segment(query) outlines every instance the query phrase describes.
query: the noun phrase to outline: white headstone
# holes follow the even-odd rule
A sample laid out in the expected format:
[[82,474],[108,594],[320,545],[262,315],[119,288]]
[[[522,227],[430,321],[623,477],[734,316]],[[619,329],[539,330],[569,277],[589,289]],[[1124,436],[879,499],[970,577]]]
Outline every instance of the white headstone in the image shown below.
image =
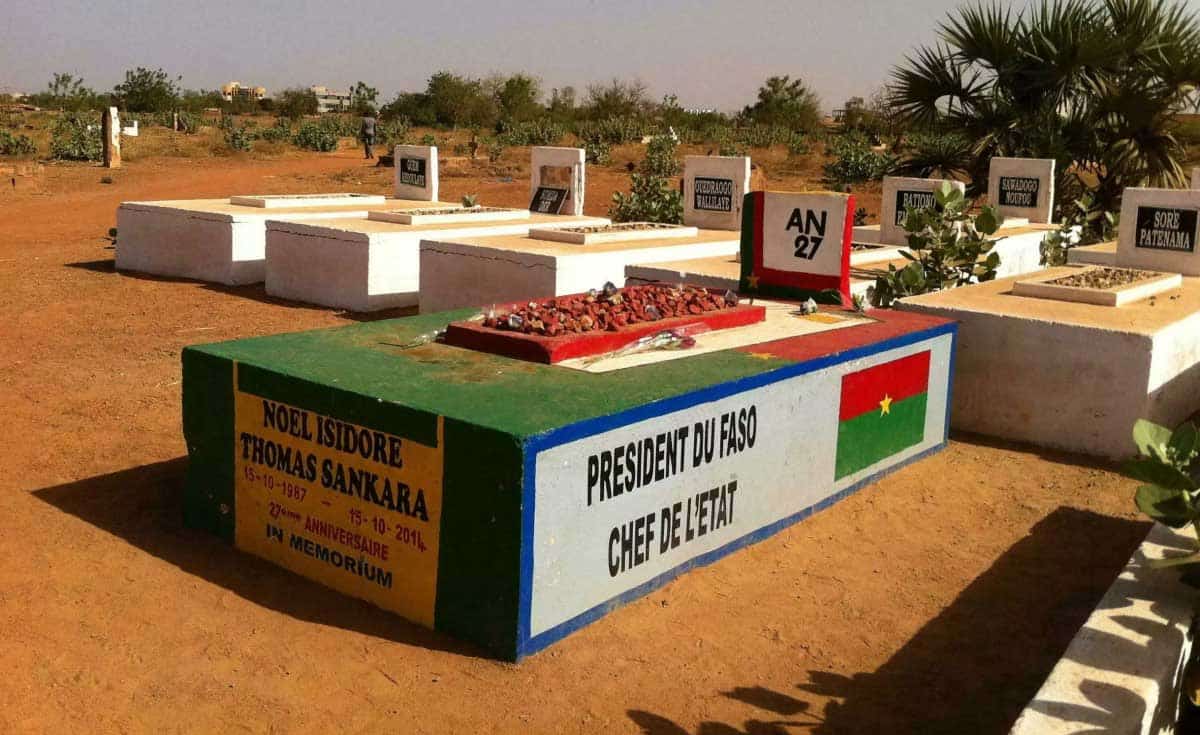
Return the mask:
[[579,216],[583,214],[585,194],[585,151],[579,148],[537,146],[531,149],[531,175],[530,196],[541,201],[550,201],[551,197],[546,195],[552,190],[566,190],[558,212],[542,212],[541,208],[532,202],[530,207],[531,211]]
[[422,201],[437,201],[439,194],[438,161],[438,150],[436,146],[407,145],[397,145],[394,149],[393,161],[394,169],[394,198]]
[[1181,274],[1185,276],[1200,276],[1200,256],[1197,252],[1198,227],[1200,223],[1200,190],[1127,188],[1124,193],[1120,218],[1119,237],[1115,262],[1117,266],[1140,268]]
[[685,156],[683,172],[683,221],[685,225],[717,230],[740,230],[741,224],[743,199],[750,186],[751,158],[743,156]]
[[1053,217],[1055,159],[1006,158],[996,157],[991,159],[989,173],[989,191],[991,204],[996,207],[1001,218],[1025,218],[1031,223],[1050,224]]
[[103,166],[107,168],[121,168],[120,134],[121,131],[117,107],[107,107],[104,112],[102,118],[102,156]]
[[[937,190],[948,180],[898,177],[884,177],[882,184],[882,198],[880,220],[880,243],[887,245],[907,245],[907,235],[903,227],[906,208],[914,206],[923,208],[933,206],[935,200],[933,194]],[[965,192],[965,186],[962,182],[950,181],[951,185],[960,191]]]

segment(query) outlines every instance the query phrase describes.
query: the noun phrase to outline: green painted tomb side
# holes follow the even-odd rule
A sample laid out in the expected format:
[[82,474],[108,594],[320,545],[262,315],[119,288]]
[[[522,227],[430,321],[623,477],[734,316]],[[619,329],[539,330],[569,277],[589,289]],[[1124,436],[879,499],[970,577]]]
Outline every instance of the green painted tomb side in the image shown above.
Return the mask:
[[189,468],[185,485],[183,511],[185,525],[213,533],[230,543],[234,542],[234,400],[232,363],[213,354],[189,348],[184,350],[182,358],[183,396],[183,428],[189,455]]
[[472,641],[506,660],[516,660],[519,611],[523,453],[521,444],[512,436],[448,418],[444,424],[443,501],[434,628],[462,639]]

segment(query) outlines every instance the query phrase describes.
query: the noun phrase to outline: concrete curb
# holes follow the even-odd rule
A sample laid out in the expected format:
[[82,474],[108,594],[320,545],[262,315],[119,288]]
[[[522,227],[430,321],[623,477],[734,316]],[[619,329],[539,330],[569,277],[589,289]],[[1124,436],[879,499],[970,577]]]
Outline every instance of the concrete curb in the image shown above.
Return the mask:
[[1153,569],[1146,563],[1194,542],[1194,532],[1179,532],[1156,524],[1099,603],[1042,686],[1010,730],[1010,735],[1047,735],[1096,732],[1153,734],[1174,732],[1184,668],[1192,643],[1191,625],[1196,611],[1197,591],[1181,582],[1179,568]]

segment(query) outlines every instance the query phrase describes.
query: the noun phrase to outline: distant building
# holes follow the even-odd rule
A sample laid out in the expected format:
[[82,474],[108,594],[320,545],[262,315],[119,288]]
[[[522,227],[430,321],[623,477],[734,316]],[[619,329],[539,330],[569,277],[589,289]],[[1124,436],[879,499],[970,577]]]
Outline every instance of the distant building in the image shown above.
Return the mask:
[[337,112],[349,111],[352,107],[352,96],[350,92],[335,90],[322,86],[313,86],[309,88],[317,98],[318,113]]
[[267,91],[264,87],[258,86],[243,86],[239,81],[232,81],[222,86],[221,90],[224,101],[233,102],[235,98],[245,99],[251,101],[257,102],[267,96]]

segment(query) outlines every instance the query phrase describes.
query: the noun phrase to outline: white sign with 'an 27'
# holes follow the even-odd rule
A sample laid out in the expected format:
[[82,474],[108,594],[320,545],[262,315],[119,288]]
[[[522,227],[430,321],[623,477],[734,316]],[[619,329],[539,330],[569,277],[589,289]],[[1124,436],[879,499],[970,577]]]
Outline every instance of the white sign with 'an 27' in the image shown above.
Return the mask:
[[837,194],[796,194],[777,192],[768,192],[764,194],[762,230],[763,252],[762,263],[764,267],[779,271],[830,276],[839,276],[842,269],[848,198]]
[[717,549],[809,507],[878,470],[878,465],[834,482],[842,375],[924,350],[932,350],[924,441],[884,461],[890,465],[939,444],[943,439],[951,339],[946,335],[734,394],[730,396],[622,426],[540,451],[536,458],[530,634],[535,637],[698,556]]

